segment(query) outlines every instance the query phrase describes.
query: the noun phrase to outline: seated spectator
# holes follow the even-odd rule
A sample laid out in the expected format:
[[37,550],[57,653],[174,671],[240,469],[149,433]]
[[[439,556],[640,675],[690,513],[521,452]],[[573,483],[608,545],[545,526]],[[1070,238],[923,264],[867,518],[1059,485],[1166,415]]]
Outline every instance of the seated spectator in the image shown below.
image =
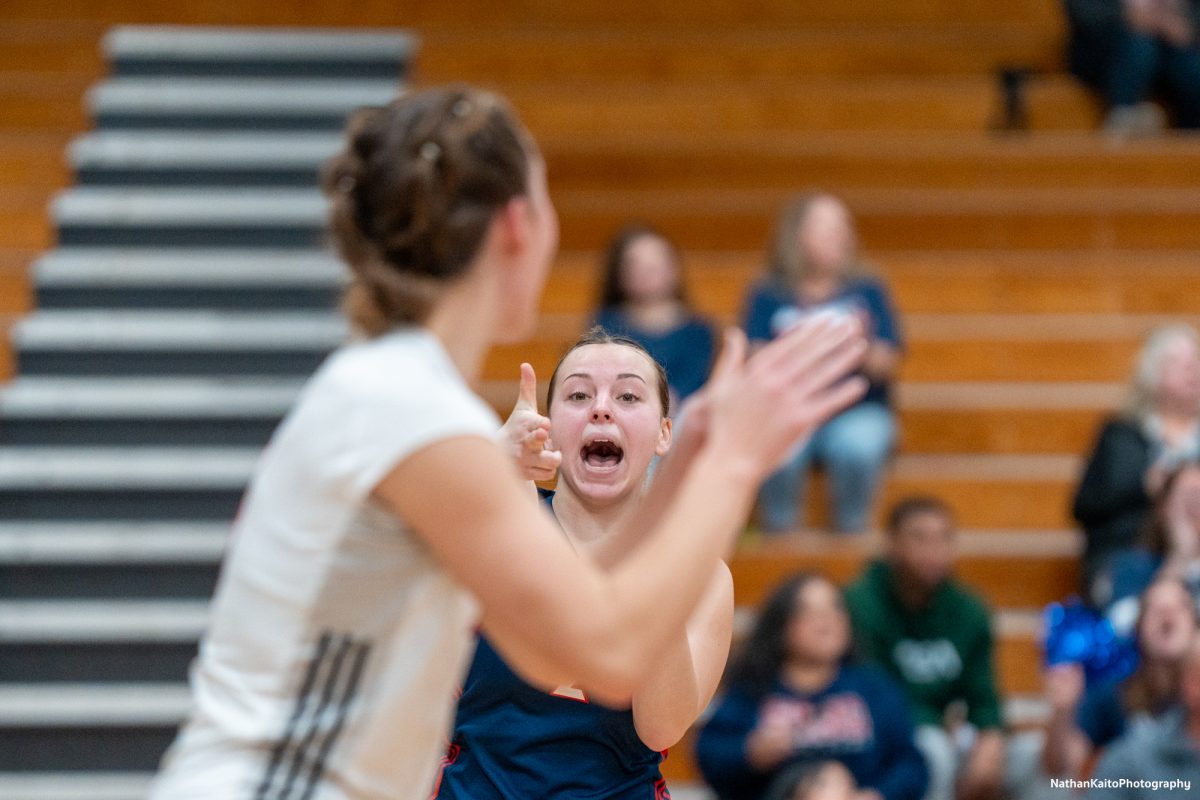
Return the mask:
[[778,220],[766,278],[751,289],[744,312],[744,325],[751,342],[771,340],[805,316],[818,310],[861,316],[871,345],[861,371],[871,385],[862,400],[824,424],[798,453],[763,485],[759,498],[759,522],[766,532],[788,531],[797,528],[797,508],[804,508],[803,488],[808,467],[814,459],[824,465],[829,478],[833,525],[840,532],[861,532],[868,526],[874,498],[897,432],[890,402],[890,385],[896,373],[903,343],[889,292],[880,281],[867,275],[857,258],[855,233],[849,211],[839,199],[825,194],[815,194],[795,200],[785,208]]
[[1086,796],[1087,800],[1140,800],[1193,797],[1200,786],[1200,636],[1193,634],[1183,657],[1177,706],[1159,717],[1132,728],[1105,753],[1092,777],[1101,785],[1091,787]]
[[982,601],[954,580],[955,522],[949,506],[933,497],[910,497],[896,504],[888,516],[886,557],[870,564],[860,578],[846,589],[846,599],[861,654],[885,668],[906,690],[916,719],[916,742],[926,758],[930,773],[929,800],[993,797],[1000,790],[1004,769],[1004,742],[1000,704],[994,673],[994,652],[989,613]]
[[782,773],[773,783],[764,800],[854,800],[857,788],[854,777],[844,765],[836,761],[826,761],[811,763],[803,763]]
[[1169,105],[1177,128],[1200,129],[1200,51],[1197,47],[1197,22],[1200,4],[1193,0],[1065,0],[1070,34],[1068,56],[1071,72],[1100,93],[1107,104],[1106,130],[1119,136],[1156,133],[1165,125],[1163,110],[1148,99],[1156,92]]
[[1106,612],[1118,633],[1131,630],[1138,611],[1138,598],[1158,574],[1179,579],[1187,586],[1195,602],[1200,602],[1200,464],[1189,464],[1171,475],[1166,481],[1156,501],[1140,547],[1116,555],[1110,560],[1108,571],[1112,587],[1112,601]]
[[855,782],[854,800],[920,800],[928,783],[924,761],[914,744],[912,726],[903,692],[886,675],[874,668],[845,664],[850,644],[850,624],[839,590],[825,578],[803,573],[785,581],[770,595],[752,632],[728,674],[726,692],[698,737],[697,756],[701,772],[722,800],[765,800],[774,782],[797,765],[836,760],[847,768]]
[[1151,499],[1160,491],[1167,476],[1182,465],[1200,460],[1200,340],[1192,326],[1176,325],[1157,330],[1148,337],[1138,357],[1128,411],[1104,424],[1085,469],[1074,499],[1073,514],[1086,533],[1083,572],[1085,594],[1097,608],[1106,607],[1112,600],[1112,585],[1098,578],[1113,555],[1134,546],[1151,506]]
[[1172,704],[1177,695],[1181,661],[1197,629],[1197,613],[1187,589],[1177,579],[1163,578],[1151,585],[1142,595],[1141,612],[1135,631],[1140,663],[1133,675],[1121,681],[1110,681],[1086,688],[1082,665],[1071,663],[1049,667],[1044,677],[1045,689],[1051,712],[1046,734],[1042,761],[1046,773],[1054,776],[1077,777],[1093,753],[1107,746],[1126,732],[1134,719],[1157,716]]
[[657,230],[646,226],[633,226],[621,231],[610,243],[605,258],[599,308],[595,323],[610,333],[633,339],[643,346],[667,370],[672,412],[678,409],[679,402],[701,387],[707,379],[715,354],[714,329],[709,322],[694,312],[688,302],[681,271],[681,259],[677,247]]

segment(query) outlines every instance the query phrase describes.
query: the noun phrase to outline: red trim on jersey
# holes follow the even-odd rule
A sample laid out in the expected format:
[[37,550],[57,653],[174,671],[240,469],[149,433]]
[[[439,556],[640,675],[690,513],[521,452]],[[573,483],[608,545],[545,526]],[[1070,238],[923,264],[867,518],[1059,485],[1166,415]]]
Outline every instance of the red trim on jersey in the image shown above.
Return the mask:
[[440,790],[445,768],[455,763],[461,752],[461,747],[455,743],[450,743],[446,754],[443,758],[436,778],[431,796],[431,800],[436,800]]

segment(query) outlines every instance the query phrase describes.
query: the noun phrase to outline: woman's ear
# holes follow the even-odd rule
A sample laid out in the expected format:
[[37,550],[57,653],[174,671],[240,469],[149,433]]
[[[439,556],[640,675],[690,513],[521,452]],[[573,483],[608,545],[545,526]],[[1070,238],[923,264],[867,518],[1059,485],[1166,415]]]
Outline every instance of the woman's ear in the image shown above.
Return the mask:
[[528,199],[522,195],[509,200],[499,209],[493,221],[493,232],[500,252],[509,257],[518,257],[528,248],[531,238],[532,210]]
[[660,458],[666,455],[670,448],[672,442],[673,428],[673,422],[671,418],[665,416],[661,419],[659,438],[655,448],[655,454]]

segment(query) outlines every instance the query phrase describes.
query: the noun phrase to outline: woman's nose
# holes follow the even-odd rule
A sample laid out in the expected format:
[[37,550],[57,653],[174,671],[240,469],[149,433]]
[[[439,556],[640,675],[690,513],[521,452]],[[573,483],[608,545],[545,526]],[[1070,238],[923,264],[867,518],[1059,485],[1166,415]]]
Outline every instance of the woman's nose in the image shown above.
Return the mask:
[[611,421],[612,417],[611,412],[607,404],[603,400],[599,400],[593,404],[591,417],[593,421]]

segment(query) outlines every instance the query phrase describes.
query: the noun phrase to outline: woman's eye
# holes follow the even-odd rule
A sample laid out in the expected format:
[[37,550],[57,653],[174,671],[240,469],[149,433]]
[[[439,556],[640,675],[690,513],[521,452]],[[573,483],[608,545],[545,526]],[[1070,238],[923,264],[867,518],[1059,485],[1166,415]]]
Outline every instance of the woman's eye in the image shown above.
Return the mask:
[[621,401],[626,402],[635,402],[640,399],[637,395],[630,392],[626,392],[619,395],[618,397]]
[[567,399],[573,401],[578,401],[587,400],[587,395],[583,392],[577,391],[569,394]]

